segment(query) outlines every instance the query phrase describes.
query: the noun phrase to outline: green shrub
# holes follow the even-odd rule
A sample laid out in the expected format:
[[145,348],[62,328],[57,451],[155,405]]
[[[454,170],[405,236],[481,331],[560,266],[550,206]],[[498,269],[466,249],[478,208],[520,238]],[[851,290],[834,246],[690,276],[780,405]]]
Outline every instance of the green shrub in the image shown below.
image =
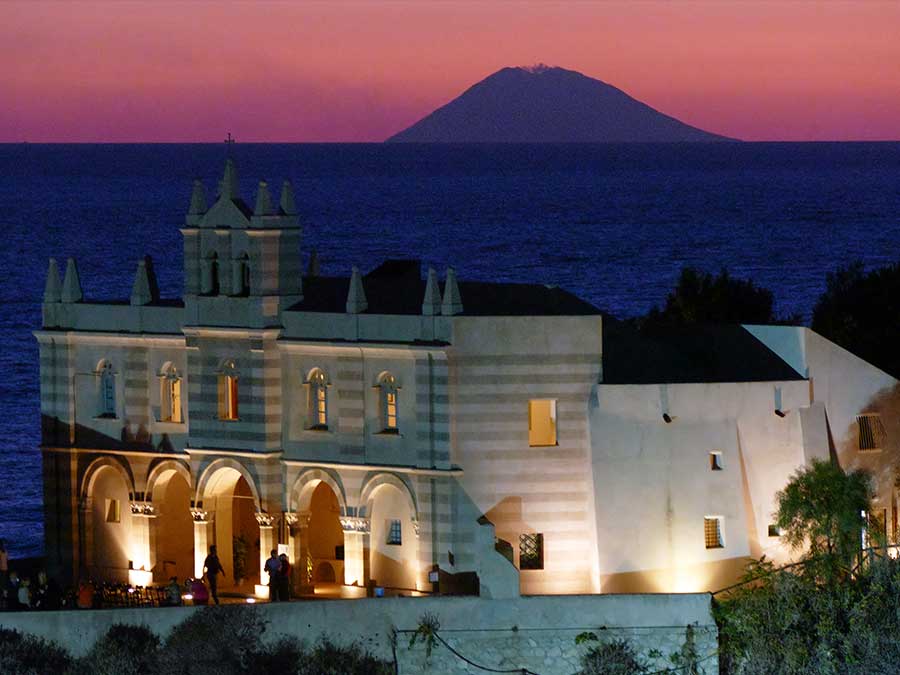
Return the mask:
[[253,658],[248,672],[252,675],[268,675],[273,672],[282,675],[293,675],[302,671],[302,663],[309,658],[301,641],[293,637],[283,636],[273,643],[264,646],[261,651]]
[[53,643],[31,635],[24,635],[15,630],[11,630],[0,627],[0,673],[15,673],[19,675],[43,675],[47,673],[64,673],[68,671],[72,663],[71,658],[65,650]]
[[390,663],[377,658],[356,643],[346,646],[337,645],[324,636],[299,664],[299,668],[295,671],[296,675],[393,675],[393,668]]
[[647,672],[647,665],[641,660],[628,640],[622,639],[615,639],[593,647],[582,656],[582,669],[580,675],[640,675]]
[[253,608],[240,605],[206,607],[192,614],[174,629],[166,640],[160,655],[160,665],[163,672],[190,675],[225,675],[251,672],[255,658],[263,652],[261,638],[266,629],[266,623]]
[[78,661],[74,672],[79,675],[145,675],[156,672],[158,668],[160,638],[147,627],[122,624],[114,624],[94,645],[88,653]]

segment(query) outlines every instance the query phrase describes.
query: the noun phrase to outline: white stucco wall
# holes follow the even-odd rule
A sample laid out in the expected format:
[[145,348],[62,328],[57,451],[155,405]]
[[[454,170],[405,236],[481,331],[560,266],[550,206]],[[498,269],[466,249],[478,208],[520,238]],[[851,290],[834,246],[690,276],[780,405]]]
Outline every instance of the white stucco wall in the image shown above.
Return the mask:
[[[803,434],[799,410],[808,404],[808,387],[805,381],[774,382],[646,385],[598,385],[591,411],[592,465],[595,495],[599,566],[603,591],[684,591],[715,590],[731,583],[748,556],[784,556],[777,539],[766,537],[774,508],[774,496],[798,465],[804,463]],[[706,549],[704,537],[704,517],[722,517],[724,548]],[[785,418],[774,414],[775,389],[780,389]],[[709,453],[721,453],[722,471],[711,471]],[[663,421],[664,408],[672,418],[671,424]]]

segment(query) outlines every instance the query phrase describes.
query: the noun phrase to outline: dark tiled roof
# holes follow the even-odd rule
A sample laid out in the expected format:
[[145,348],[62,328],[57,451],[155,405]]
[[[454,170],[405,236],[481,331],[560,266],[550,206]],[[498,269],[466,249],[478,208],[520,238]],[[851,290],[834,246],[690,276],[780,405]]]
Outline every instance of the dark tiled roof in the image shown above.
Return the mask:
[[[464,316],[549,316],[600,315],[600,310],[563,289],[536,284],[521,284],[459,281]],[[391,260],[384,263],[363,278],[363,284],[368,304],[367,314],[420,315],[426,282],[421,277],[418,261]],[[350,281],[348,277],[318,277],[303,278],[304,300],[290,308],[293,311],[344,313]]]
[[646,384],[775,381],[804,380],[802,376],[761,342],[740,325],[701,325],[667,329],[664,334],[648,335],[625,323],[606,318],[603,329],[603,382],[607,384]]
[[253,210],[240,198],[235,198],[231,200],[236,207],[241,211],[246,218],[250,219],[253,214]]

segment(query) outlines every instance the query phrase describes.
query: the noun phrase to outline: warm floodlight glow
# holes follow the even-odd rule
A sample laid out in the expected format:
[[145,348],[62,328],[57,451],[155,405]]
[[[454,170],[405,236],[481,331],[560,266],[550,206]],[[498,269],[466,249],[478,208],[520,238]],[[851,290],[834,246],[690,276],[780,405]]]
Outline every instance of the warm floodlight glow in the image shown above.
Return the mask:
[[254,587],[254,594],[258,599],[267,600],[269,599],[269,587],[266,585],[256,584]]
[[249,597],[247,598],[246,599],[246,603],[249,604],[254,604],[258,601],[255,598]]
[[128,583],[132,586],[148,586],[152,584],[152,572],[141,569],[128,570]]
[[186,601],[192,601],[193,599],[193,595],[189,593],[182,595],[182,599]]

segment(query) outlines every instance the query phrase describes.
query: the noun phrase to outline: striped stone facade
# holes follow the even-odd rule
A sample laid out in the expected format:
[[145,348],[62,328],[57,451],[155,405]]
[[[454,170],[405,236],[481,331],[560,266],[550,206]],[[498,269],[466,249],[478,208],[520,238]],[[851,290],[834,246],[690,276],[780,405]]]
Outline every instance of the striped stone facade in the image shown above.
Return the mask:
[[[315,565],[330,564],[339,581],[360,586],[392,578],[408,590],[431,591],[436,570],[442,587],[471,591],[476,575],[483,595],[502,596],[519,592],[518,541],[521,534],[542,533],[544,567],[521,573],[521,590],[530,593],[597,592],[596,539],[593,533],[588,402],[600,376],[600,315],[576,298],[537,286],[549,315],[504,316],[506,301],[497,300],[498,315],[482,310],[469,315],[452,270],[441,288],[432,270],[426,283],[416,273],[387,280],[380,278],[304,282],[300,270],[300,229],[288,184],[277,206],[262,183],[253,210],[238,198],[234,165],[229,162],[217,201],[207,209],[202,187],[196,184],[184,228],[184,302],[160,301],[148,260],[140,265],[130,303],[93,303],[82,298],[74,262],[61,285],[51,265],[42,330],[36,333],[41,352],[41,399],[49,564],[68,576],[159,577],[173,570],[201,574],[207,547],[215,542],[229,563],[239,534],[259,546],[259,581],[267,549],[282,543],[293,559],[297,587],[311,584]],[[552,448],[528,446],[528,404],[534,398],[553,399],[558,411],[558,442]],[[343,539],[329,551],[314,550],[319,487],[331,494]],[[315,293],[334,293],[335,283],[344,284],[335,307]],[[557,299],[579,310],[572,317],[556,310]],[[387,423],[385,382],[391,382],[391,424]],[[390,526],[402,533],[402,542],[384,540]],[[192,546],[191,570],[180,557]],[[415,296],[403,306],[404,283]]]

